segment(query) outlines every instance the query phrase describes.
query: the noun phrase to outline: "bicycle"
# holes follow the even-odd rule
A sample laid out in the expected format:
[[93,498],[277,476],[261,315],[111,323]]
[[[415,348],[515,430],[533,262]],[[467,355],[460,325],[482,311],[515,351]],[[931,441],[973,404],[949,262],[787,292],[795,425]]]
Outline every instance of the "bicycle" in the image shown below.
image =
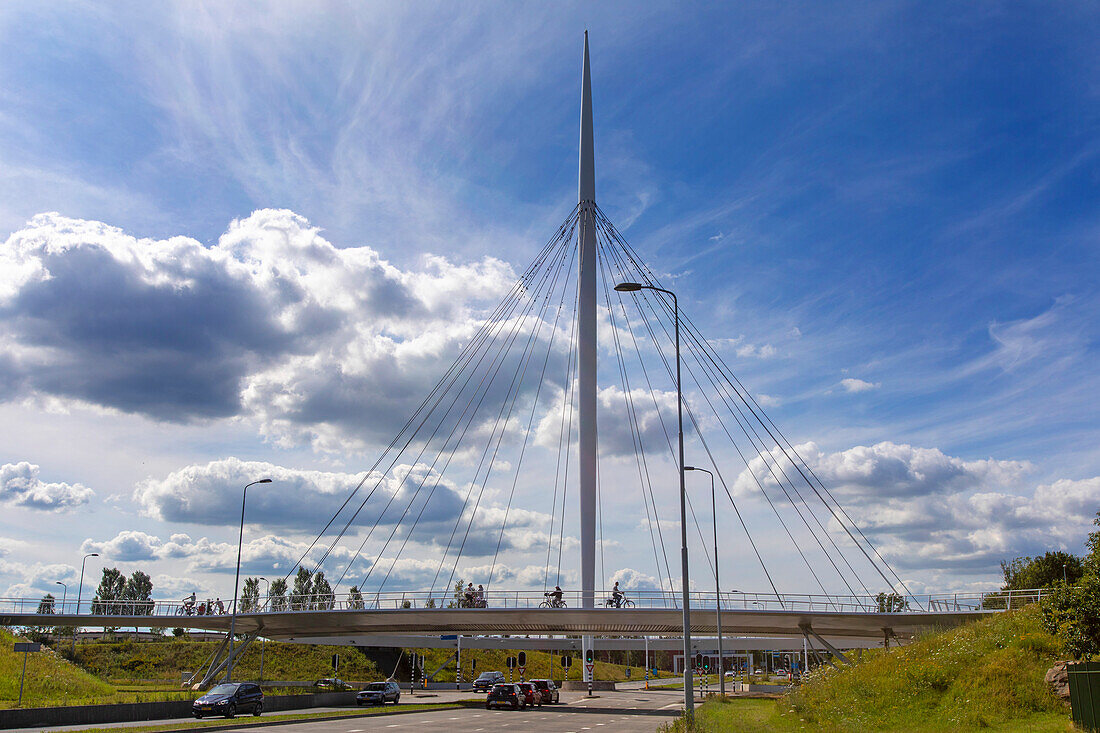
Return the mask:
[[634,602],[628,599],[624,597],[617,599],[614,596],[606,599],[604,606],[610,608],[634,608],[635,606]]
[[546,596],[546,600],[539,604],[539,608],[545,609],[558,608],[568,608],[564,600],[560,600],[553,594],[548,592],[543,594]]

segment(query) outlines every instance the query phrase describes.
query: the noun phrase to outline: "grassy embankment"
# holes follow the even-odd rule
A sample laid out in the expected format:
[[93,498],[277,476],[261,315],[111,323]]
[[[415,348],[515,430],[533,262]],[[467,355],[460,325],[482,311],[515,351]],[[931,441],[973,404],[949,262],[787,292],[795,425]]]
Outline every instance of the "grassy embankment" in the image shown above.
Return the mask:
[[[506,657],[516,655],[514,650],[462,650],[463,682],[472,682],[470,667],[471,660],[477,660],[475,675],[482,672],[496,670],[508,673],[505,663]],[[550,664],[553,659],[553,675],[556,680],[565,679],[559,662],[562,655],[536,651],[527,651],[526,679],[548,678],[550,674]],[[596,660],[595,679],[621,681],[628,679],[625,670],[630,669],[630,680],[644,680],[645,668],[612,664]],[[444,662],[454,651],[444,649],[414,650],[426,655],[425,673],[430,674]],[[573,665],[569,669],[568,679],[577,680],[582,679],[583,663],[579,656],[574,658]],[[439,682],[453,682],[455,678],[455,668],[453,662],[434,678]],[[519,681],[518,669],[514,674],[514,680]],[[662,673],[663,677],[672,673]]]
[[[798,689],[776,701],[711,699],[697,710],[697,731],[942,731],[947,730],[1072,731],[1067,708],[1047,689],[1042,677],[1058,656],[1059,642],[1040,628],[1038,608],[1031,607],[1018,611],[1001,614],[946,632],[930,634],[905,647],[865,652],[861,661],[837,670],[827,666],[812,671]],[[667,730],[684,731],[683,721],[678,721]]]

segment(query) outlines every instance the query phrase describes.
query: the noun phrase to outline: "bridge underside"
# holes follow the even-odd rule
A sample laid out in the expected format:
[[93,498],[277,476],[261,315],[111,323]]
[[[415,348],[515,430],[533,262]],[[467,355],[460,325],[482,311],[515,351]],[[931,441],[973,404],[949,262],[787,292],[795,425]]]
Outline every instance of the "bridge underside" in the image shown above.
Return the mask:
[[[237,615],[236,632],[245,634],[255,631],[270,639],[298,641],[306,637],[317,640],[377,634],[566,635],[676,636],[682,634],[682,613],[675,609],[640,609],[618,610],[594,609],[425,609],[294,611]],[[859,612],[730,610],[721,612],[723,636],[798,637],[808,628],[820,635],[840,639],[882,639],[885,635],[907,640],[923,630],[948,628],[974,620],[994,611],[874,613]],[[7,614],[0,616],[0,625],[46,626],[186,628],[228,632],[231,616],[120,616]],[[716,613],[700,609],[692,614],[692,633],[716,634]]]

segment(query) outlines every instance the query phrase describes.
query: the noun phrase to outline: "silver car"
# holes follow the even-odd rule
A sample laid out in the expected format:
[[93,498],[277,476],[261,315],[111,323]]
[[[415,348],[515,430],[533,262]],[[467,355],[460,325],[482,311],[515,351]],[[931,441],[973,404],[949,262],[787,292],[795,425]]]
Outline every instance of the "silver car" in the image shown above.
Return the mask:
[[356,704],[360,706],[368,704],[373,705],[382,705],[386,702],[391,701],[395,704],[399,703],[400,696],[400,688],[396,682],[389,681],[385,682],[376,682],[368,684],[366,688],[356,694]]

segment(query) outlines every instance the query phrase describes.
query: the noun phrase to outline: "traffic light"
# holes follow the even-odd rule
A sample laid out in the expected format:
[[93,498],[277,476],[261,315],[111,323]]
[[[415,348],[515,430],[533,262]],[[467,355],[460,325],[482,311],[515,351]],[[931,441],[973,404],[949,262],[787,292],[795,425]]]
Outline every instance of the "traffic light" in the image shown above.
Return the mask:
[[571,658],[566,656],[561,656],[561,667],[566,668],[571,667]]
[[708,657],[704,657],[703,662],[703,669],[709,671],[710,667],[710,658]]
[[594,651],[591,649],[587,649],[585,653],[585,659],[586,663],[594,663]]
[[518,654],[518,665],[525,668],[527,659],[525,651],[520,651]]
[[696,669],[701,669],[703,665],[703,656],[701,653],[697,653],[695,660],[695,665]]

